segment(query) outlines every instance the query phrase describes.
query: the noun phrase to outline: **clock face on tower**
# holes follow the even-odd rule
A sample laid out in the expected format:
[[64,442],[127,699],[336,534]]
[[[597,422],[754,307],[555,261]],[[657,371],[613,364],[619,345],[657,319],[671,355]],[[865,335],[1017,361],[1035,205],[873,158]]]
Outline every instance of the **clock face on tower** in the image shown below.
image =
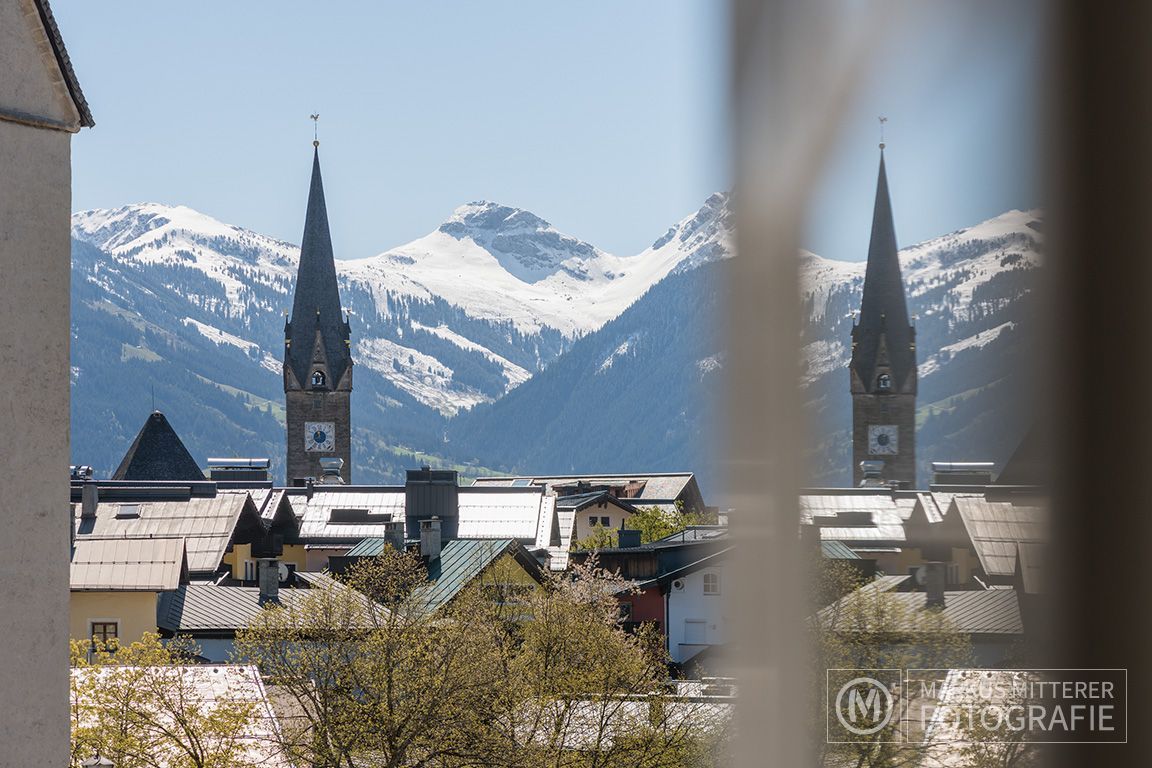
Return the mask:
[[898,428],[894,425],[873,425],[868,427],[868,453],[875,455],[893,455],[898,453]]
[[335,450],[334,433],[334,423],[328,422],[305,422],[305,450],[309,452],[329,452]]

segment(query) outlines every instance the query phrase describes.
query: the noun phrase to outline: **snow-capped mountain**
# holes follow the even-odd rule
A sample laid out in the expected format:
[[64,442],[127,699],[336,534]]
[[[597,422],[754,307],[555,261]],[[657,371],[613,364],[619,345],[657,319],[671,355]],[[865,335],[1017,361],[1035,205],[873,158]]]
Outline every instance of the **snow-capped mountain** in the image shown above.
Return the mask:
[[[682,263],[700,263],[727,253],[727,229],[707,223],[724,215],[724,196],[712,196],[701,211],[689,216],[653,247],[633,256],[615,256],[560,231],[530,212],[491,202],[470,203],[456,209],[440,227],[422,238],[366,259],[337,261],[342,300],[352,322],[357,378],[356,408],[364,409],[365,441],[424,453],[440,448],[443,420],[466,408],[493,401],[529,379],[581,337],[607,323]],[[123,323],[127,338],[146,326],[179,336],[183,344],[134,339],[120,356],[137,362],[178,362],[189,371],[201,371],[200,358],[227,351],[257,368],[207,378],[231,394],[256,395],[278,415],[283,312],[290,305],[298,252],[297,246],[219,221],[186,207],[147,204],[76,213],[73,217],[73,238],[87,247],[74,260],[74,282],[81,297],[76,316]],[[109,396],[109,390],[88,391],[95,361],[73,365],[78,400]],[[78,357],[87,354],[86,337],[78,326]],[[154,378],[157,365],[150,365],[140,375]]]
[[[1006,460],[1031,422],[1027,395],[1030,345],[1027,337],[1031,307],[1033,271],[1040,266],[1042,219],[1039,211],[1011,211],[979,224],[900,250],[900,259],[915,329],[919,371],[917,451],[922,482],[928,479],[928,464],[934,460]],[[802,262],[806,309],[804,384],[823,437],[813,457],[814,481],[839,486],[850,481],[850,401],[846,387],[852,314],[859,306],[865,263],[836,262],[804,252]]]
[[[636,256],[617,256],[561,232],[531,212],[489,202],[461,205],[433,233],[370,258],[337,262],[343,303],[352,318],[356,378],[354,454],[358,481],[386,481],[418,462],[529,471],[620,469],[621,456],[649,471],[703,467],[698,451],[719,419],[706,398],[719,391],[726,354],[709,321],[721,312],[726,257],[732,255],[732,225],[727,196],[716,194]],[[152,392],[196,455],[260,455],[283,461],[281,334],[295,275],[297,247],[180,207],[151,204],[74,214],[73,308],[74,458],[111,471],[148,412]],[[920,460],[1001,459],[1010,451],[1029,417],[1019,403],[1028,319],[1029,273],[1039,264],[1039,213],[1016,211],[903,250],[901,259],[916,327],[920,375]],[[822,438],[812,454],[814,483],[848,483],[850,405],[846,376],[852,313],[859,305],[864,266],[801,253],[807,365],[803,382]]]
[[[688,258],[619,317],[575,343],[564,355],[525,384],[493,403],[481,405],[449,422],[448,431],[455,453],[507,471],[592,472],[641,464],[662,470],[696,469],[705,485],[716,482],[711,470],[722,439],[717,394],[723,392],[724,344],[715,319],[722,318],[727,272],[722,258],[709,267],[692,268]],[[920,365],[918,453],[922,480],[928,481],[927,465],[934,460],[1005,460],[1029,424],[1026,371],[1029,274],[1039,263],[1038,213],[1013,211],[981,224],[904,250],[900,255],[916,325]],[[842,486],[850,483],[851,414],[847,372],[852,312],[859,307],[865,264],[833,261],[805,252],[800,255],[804,302],[806,367],[802,382],[818,437],[811,456],[812,484]],[[729,237],[722,205],[710,216],[688,219],[655,244],[692,242],[695,234],[724,231],[723,237],[705,236],[698,252],[704,253]]]

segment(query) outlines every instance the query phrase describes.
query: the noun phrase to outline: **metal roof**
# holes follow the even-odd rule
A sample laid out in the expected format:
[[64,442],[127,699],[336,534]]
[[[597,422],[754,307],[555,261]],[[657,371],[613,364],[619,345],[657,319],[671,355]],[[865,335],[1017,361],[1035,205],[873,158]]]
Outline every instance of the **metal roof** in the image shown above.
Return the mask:
[[994,501],[982,496],[958,496],[952,501],[964,524],[985,573],[990,576],[1010,577],[1015,574],[1017,546],[1020,542],[1046,542],[1047,515],[1045,508],[1037,502],[1022,504],[1010,500]]
[[[205,584],[190,584],[160,596],[157,612],[157,625],[160,629],[174,633],[230,633],[246,627],[263,610],[258,587]],[[296,578],[307,586],[283,587],[278,590],[278,598],[282,606],[290,608],[301,602],[313,587],[330,587],[351,590],[325,574],[296,572]],[[367,605],[368,598],[360,596]]]
[[[522,552],[522,545],[512,538],[499,539],[452,539],[443,542],[440,557],[428,563],[428,584],[422,588],[422,596],[429,611],[435,611],[450,601],[465,587],[502,555]],[[360,542],[347,553],[346,557],[373,557],[382,553],[387,543],[384,538],[369,538]],[[522,558],[522,563],[527,563],[530,558]]]
[[[252,503],[247,492],[221,491],[214,497],[193,497],[182,500],[140,501],[102,501],[97,504],[95,521],[79,517],[81,504],[74,504],[73,517],[78,543],[87,539],[131,539],[184,538],[189,570],[193,572],[212,572],[218,568],[246,505]],[[121,507],[136,509],[136,516],[126,516]]]
[[[964,634],[1018,635],[1023,633],[1023,626],[1016,592],[1010,589],[948,591],[944,593],[945,605],[942,611],[943,618],[953,631]],[[918,621],[919,613],[926,610],[924,592],[893,592],[911,578],[907,575],[880,577],[818,612],[821,619],[829,622],[828,630],[857,631],[856,615],[843,609],[847,604],[878,592],[885,593],[887,598],[904,609],[886,613],[892,624],[883,626],[881,631],[900,632],[924,631],[924,626]]]
[[505,553],[514,551],[520,544],[512,539],[457,539],[444,542],[440,557],[428,565],[429,582],[421,591],[428,612],[434,612],[449,602],[496,560]]
[[905,542],[905,533],[903,525],[897,524],[890,525],[841,527],[819,527],[821,541],[864,542],[874,545],[881,542],[889,542],[896,546]]
[[[294,511],[301,522],[300,537],[305,540],[325,540],[344,541],[351,544],[368,537],[382,535],[383,524],[394,520],[403,521],[405,517],[405,493],[403,488],[373,488],[358,490],[354,487],[345,487],[341,490],[315,488],[310,498],[302,495],[288,495]],[[363,522],[349,523],[332,522],[332,511],[346,509],[364,510]]]
[[850,560],[855,559],[860,559],[859,555],[846,545],[839,541],[833,540],[820,542],[823,555],[830,559]]
[[514,486],[528,483],[535,486],[545,487],[552,494],[554,486],[578,482],[585,482],[591,484],[615,484],[633,482],[644,482],[643,487],[637,496],[624,501],[635,502],[647,499],[670,500],[678,498],[694,478],[694,474],[690,472],[681,473],[657,473],[581,475],[484,477],[474,479],[473,486]]
[[[461,489],[459,496],[459,522],[458,537],[463,538],[512,538],[535,543],[540,533],[546,498],[541,489],[519,489],[505,493],[467,493],[467,489]],[[550,503],[546,508],[549,518],[554,506]]]
[[[311,497],[293,494],[288,495],[296,516],[301,519],[300,538],[308,542],[333,541],[354,544],[366,538],[381,537],[385,522],[406,520],[405,512],[406,496],[404,487],[372,488],[360,489],[346,486],[339,489],[314,490]],[[457,538],[513,538],[543,548],[551,544],[554,532],[555,498],[546,496],[541,488],[519,488],[503,491],[498,488],[473,489],[461,487],[458,496],[458,521]],[[333,522],[333,510],[361,510],[361,520],[345,523]]]
[[887,488],[868,493],[863,492],[839,493],[815,491],[802,493],[799,498],[801,523],[826,525],[831,522],[828,518],[835,518],[843,514],[862,513],[870,514],[873,525],[900,525],[910,517],[917,501],[916,493],[894,493]]
[[[237,764],[261,766],[267,768],[292,768],[292,764],[280,748],[280,726],[256,666],[239,665],[197,664],[193,665],[171,665],[160,667],[133,668],[136,673],[164,683],[171,676],[179,676],[183,692],[192,699],[187,705],[209,715],[217,702],[241,702],[254,704],[253,717],[247,719],[240,731],[229,736],[235,738],[241,753],[235,756]],[[72,679],[83,680],[110,674],[125,667],[95,666],[71,668]],[[179,757],[169,763],[166,755],[153,753],[149,756],[161,766],[177,764]],[[81,685],[74,688],[82,696],[98,687]],[[157,709],[158,722],[162,724],[170,717]],[[90,711],[88,707],[80,707],[80,712]],[[172,678],[174,687],[177,679]]]
[[164,591],[177,589],[186,573],[185,543],[183,538],[154,538],[150,539],[80,539],[75,542],[70,569],[70,589],[74,591]]

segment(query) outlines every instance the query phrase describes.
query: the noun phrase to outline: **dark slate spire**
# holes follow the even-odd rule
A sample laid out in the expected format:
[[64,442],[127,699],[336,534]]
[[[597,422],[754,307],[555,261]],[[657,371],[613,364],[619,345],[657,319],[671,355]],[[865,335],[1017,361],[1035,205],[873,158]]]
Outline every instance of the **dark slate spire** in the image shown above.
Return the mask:
[[884,355],[892,371],[893,388],[899,391],[915,391],[915,368],[914,331],[909,323],[885,168],[882,145],[868,258],[859,320],[853,331],[853,349],[851,367],[859,376],[866,390],[870,392],[875,389],[874,374],[876,366]]
[[329,386],[334,388],[344,374],[350,361],[349,328],[342,314],[318,154],[318,142],[313,142],[316,146],[291,320],[286,329],[286,338],[291,341],[287,357],[300,385],[306,387],[315,344],[316,332],[320,331],[328,364]]
[[160,411],[155,411],[147,419],[113,476],[114,480],[179,481],[204,480],[204,474],[166,418]]

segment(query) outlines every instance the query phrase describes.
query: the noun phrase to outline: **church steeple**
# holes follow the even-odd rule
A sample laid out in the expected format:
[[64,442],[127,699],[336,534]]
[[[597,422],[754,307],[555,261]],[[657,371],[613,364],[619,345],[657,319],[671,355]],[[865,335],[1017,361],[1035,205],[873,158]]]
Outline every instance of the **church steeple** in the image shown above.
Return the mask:
[[915,388],[915,368],[914,331],[909,323],[904,286],[901,273],[883,151],[881,151],[873,218],[859,319],[853,330],[852,368],[867,391],[875,391],[878,359],[885,350],[891,369],[891,379],[902,388]]
[[314,157],[291,320],[286,328],[286,339],[289,343],[287,358],[294,374],[301,385],[308,385],[316,333],[320,332],[328,365],[327,377],[333,387],[339,382],[350,364],[350,329],[342,314],[317,146]]
[[866,271],[859,317],[852,330],[852,348],[849,368],[850,388],[853,400],[853,473],[855,482],[860,483],[866,476],[860,462],[884,462],[879,479],[908,486],[916,482],[915,445],[915,420],[917,377],[914,328],[910,325],[900,266],[882,142]]
[[291,318],[285,324],[284,384],[286,403],[287,440],[287,482],[291,484],[309,477],[319,479],[325,476],[327,459],[342,459],[340,475],[344,482],[351,482],[351,450],[350,395],[352,388],[352,364],[350,344],[350,327],[342,311],[318,153],[319,141],[314,141],[313,165]]

